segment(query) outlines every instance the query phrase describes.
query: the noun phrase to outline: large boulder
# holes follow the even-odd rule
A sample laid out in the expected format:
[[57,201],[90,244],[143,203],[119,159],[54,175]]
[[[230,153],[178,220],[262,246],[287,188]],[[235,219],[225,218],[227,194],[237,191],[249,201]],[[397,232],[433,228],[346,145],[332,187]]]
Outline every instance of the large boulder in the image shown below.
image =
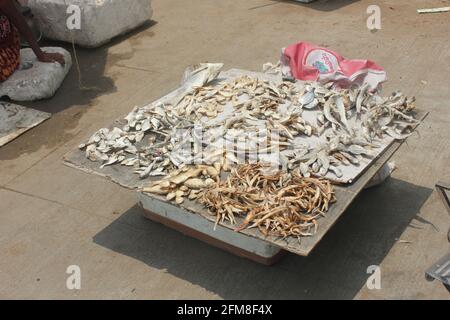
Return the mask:
[[[50,39],[70,42],[74,41],[78,45],[86,47],[97,47],[109,41],[114,37],[125,33],[145,23],[151,18],[152,14],[151,0],[74,0],[70,1],[62,0],[28,0],[28,4],[36,18],[39,26],[42,31],[44,36]],[[66,12],[69,5],[76,5],[80,8],[81,26],[80,30],[70,30],[67,26],[67,19],[73,15]]]
[[31,68],[23,70],[17,70],[5,81],[0,83],[0,97],[8,96],[11,100],[18,101],[33,101],[52,97],[60,86],[67,74],[72,64],[71,54],[63,48],[49,47],[45,47],[41,50],[48,52],[57,52],[63,54],[66,62],[64,68],[58,63],[47,63],[39,62],[33,52],[30,48],[22,49],[20,53],[21,59],[21,63],[30,63],[33,65]]

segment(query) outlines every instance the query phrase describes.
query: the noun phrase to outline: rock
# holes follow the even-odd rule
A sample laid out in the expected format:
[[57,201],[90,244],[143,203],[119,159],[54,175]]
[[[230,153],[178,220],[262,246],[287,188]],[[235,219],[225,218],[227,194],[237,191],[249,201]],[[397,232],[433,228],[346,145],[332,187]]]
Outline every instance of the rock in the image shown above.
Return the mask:
[[17,70],[5,81],[0,84],[0,97],[7,96],[12,100],[19,101],[31,101],[48,98],[53,96],[62,83],[68,72],[72,64],[71,54],[63,48],[50,47],[46,47],[41,50],[48,52],[57,52],[63,54],[66,63],[64,68],[58,63],[47,63],[39,62],[33,52],[30,48],[22,49],[20,53],[21,59],[21,63],[30,62],[34,65],[32,68],[25,70]]
[[[39,26],[45,37],[51,39],[72,42],[72,37],[76,44],[86,47],[97,47],[109,41],[116,36],[123,34],[145,23],[151,18],[152,14],[151,0],[79,0],[66,2],[66,0],[28,0],[28,4],[36,18]],[[67,13],[68,3],[79,6],[81,14],[80,18],[81,24],[80,30],[70,30],[67,26],[67,19],[72,16],[72,13]]]

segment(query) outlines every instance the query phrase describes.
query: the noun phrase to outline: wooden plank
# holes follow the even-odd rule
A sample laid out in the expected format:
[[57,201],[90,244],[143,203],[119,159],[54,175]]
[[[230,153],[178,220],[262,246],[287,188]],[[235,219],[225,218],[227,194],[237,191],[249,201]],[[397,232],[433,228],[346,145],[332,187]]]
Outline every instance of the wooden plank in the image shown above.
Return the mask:
[[29,130],[51,117],[50,113],[43,112],[7,102],[0,102],[0,147],[8,143]]
[[140,206],[146,210],[142,213],[145,217],[170,227],[220,248],[238,255],[264,264],[271,264],[274,260],[283,250],[279,247],[260,239],[248,237],[243,234],[235,232],[228,228],[218,225],[216,229],[211,228],[211,224],[200,215],[186,211],[179,207],[173,206],[165,200],[159,199],[140,193],[139,200]]
[[201,241],[240,257],[265,265],[270,266],[278,262],[282,257],[286,255],[287,251],[280,249],[271,256],[262,256],[252,251],[243,249],[241,247],[232,245],[225,241],[221,241],[212,236],[208,235],[207,234],[188,227],[184,224],[178,223],[144,209],[143,212],[144,217],[158,223],[160,223],[170,228]]

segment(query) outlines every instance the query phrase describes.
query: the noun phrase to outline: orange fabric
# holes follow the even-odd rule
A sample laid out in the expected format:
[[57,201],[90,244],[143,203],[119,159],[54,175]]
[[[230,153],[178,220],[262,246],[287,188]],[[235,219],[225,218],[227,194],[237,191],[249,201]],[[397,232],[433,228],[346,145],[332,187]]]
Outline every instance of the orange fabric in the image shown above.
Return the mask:
[[20,39],[19,34],[16,28],[9,21],[6,16],[0,14],[0,82],[4,81],[12,75],[18,67],[20,63]]

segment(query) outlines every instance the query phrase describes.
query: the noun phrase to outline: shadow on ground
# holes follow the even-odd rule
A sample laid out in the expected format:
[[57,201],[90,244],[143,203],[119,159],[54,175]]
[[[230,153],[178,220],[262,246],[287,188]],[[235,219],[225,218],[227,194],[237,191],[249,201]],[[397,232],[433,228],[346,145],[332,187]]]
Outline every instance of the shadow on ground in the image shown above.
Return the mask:
[[361,0],[319,0],[308,3],[304,3],[293,0],[270,0],[270,3],[250,8],[250,10],[253,10],[271,6],[276,5],[279,3],[287,3],[295,5],[307,7],[315,10],[328,12],[336,10]]
[[[68,132],[77,127],[79,120],[88,109],[95,106],[96,100],[100,96],[116,92],[114,79],[104,74],[109,57],[108,52],[109,48],[142,32],[146,32],[148,36],[152,36],[152,32],[147,30],[158,22],[151,21],[129,33],[117,37],[102,47],[89,49],[76,47],[75,51],[78,58],[81,77],[81,87],[72,44],[46,40],[40,43],[41,46],[56,46],[63,47],[72,54],[73,65],[61,86],[52,98],[33,102],[20,102],[19,104],[42,111],[53,113],[53,118],[23,135],[27,138],[17,140],[3,147],[0,160],[14,159],[25,153],[30,153],[45,145],[50,148],[63,142],[69,141],[74,135]],[[115,55],[109,63],[116,63],[121,60],[131,58],[127,56],[119,56]]]
[[305,258],[290,254],[272,267],[263,266],[234,256],[146,219],[141,216],[141,208],[136,205],[94,237],[94,242],[114,251],[137,259],[154,268],[165,270],[172,275],[200,286],[226,299],[296,299],[329,298],[352,299],[366,283],[368,266],[380,264],[406,228],[414,221],[415,224],[428,223],[417,219],[418,212],[433,190],[395,179],[390,179],[381,186],[364,191],[322,241],[309,257]]

